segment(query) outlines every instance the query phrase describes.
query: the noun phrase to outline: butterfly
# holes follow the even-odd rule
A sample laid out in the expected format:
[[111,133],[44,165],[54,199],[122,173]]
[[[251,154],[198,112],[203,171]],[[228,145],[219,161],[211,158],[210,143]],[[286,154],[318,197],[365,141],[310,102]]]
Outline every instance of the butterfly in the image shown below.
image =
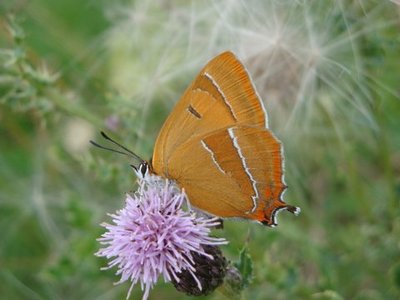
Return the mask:
[[[282,198],[283,193],[287,187],[284,181],[283,168],[284,159],[282,145],[268,127],[267,113],[260,99],[245,68],[232,52],[224,52],[209,61],[186,90],[164,123],[156,140],[152,158],[149,162],[139,159],[138,165],[134,166],[140,176],[145,177],[148,173],[175,181],[178,186],[184,190],[191,205],[211,215],[223,218],[240,218],[253,220],[272,227],[277,224],[276,217],[278,212],[285,209],[295,214],[300,213],[300,208],[286,204]],[[102,133],[104,137],[136,156],[135,154]]]

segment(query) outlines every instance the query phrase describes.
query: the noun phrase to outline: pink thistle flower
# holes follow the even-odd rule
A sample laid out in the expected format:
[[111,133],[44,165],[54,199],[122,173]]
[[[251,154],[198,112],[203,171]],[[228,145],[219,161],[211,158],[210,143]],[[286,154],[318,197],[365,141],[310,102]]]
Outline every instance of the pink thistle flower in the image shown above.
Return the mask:
[[211,219],[197,216],[192,212],[185,211],[181,208],[186,199],[185,194],[177,190],[171,182],[160,180],[154,177],[149,180],[140,181],[138,191],[132,195],[127,195],[125,207],[114,214],[109,214],[113,219],[113,224],[106,223],[102,224],[107,230],[98,240],[104,246],[95,255],[105,257],[110,260],[104,270],[117,266],[116,275],[122,275],[116,285],[129,280],[132,282],[126,298],[129,298],[133,286],[139,282],[144,293],[143,300],[148,298],[149,292],[161,274],[165,282],[180,282],[180,278],[176,275],[186,270],[192,275],[201,291],[201,285],[196,276],[196,272],[194,254],[203,256],[212,260],[213,256],[207,253],[203,247],[207,245],[219,245],[228,243],[224,238],[209,237],[210,229],[220,224],[216,218]]

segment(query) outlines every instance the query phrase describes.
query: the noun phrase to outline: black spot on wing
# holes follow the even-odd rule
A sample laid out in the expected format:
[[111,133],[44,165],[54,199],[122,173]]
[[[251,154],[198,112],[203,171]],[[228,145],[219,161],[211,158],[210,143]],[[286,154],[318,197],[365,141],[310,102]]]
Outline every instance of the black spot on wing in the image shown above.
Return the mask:
[[187,108],[188,111],[197,118],[199,119],[203,118],[202,117],[199,112],[195,110],[195,108],[191,105],[190,104]]

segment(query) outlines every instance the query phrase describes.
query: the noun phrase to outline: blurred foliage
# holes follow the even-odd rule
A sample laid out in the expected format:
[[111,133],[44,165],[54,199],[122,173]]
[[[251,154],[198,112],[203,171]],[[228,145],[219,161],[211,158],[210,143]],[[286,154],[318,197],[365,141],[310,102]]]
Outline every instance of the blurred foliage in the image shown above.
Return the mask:
[[253,267],[252,260],[248,252],[248,250],[246,246],[240,251],[239,257],[239,261],[233,265],[238,269],[242,277],[242,288],[246,287],[251,283],[253,271]]
[[[249,250],[241,254],[243,263],[252,256],[253,276],[239,297],[248,299],[400,299],[400,174],[400,59],[400,7],[389,1],[160,1],[89,1],[67,0],[9,1],[0,2],[0,226],[2,234],[0,246],[0,295],[5,299],[123,299],[130,284],[113,287],[115,270],[99,271],[106,263],[92,255],[99,247],[95,239],[103,232],[99,224],[109,218],[105,215],[123,206],[124,193],[135,188],[135,178],[126,159],[89,148],[88,139],[99,139],[97,131],[105,129],[142,157],[149,159],[158,130],[179,96],[205,62],[222,50],[231,49],[244,59],[269,112],[270,126],[283,142],[286,156],[286,181],[290,187],[285,195],[286,202],[302,207],[302,214],[297,218],[282,212],[279,227],[271,229],[248,222],[226,221],[224,231],[216,232],[231,241],[223,250],[232,261],[237,261],[245,243]],[[186,299],[169,284],[160,283],[150,294],[150,299]],[[140,287],[135,287],[132,299],[141,297]],[[206,299],[220,299],[224,295],[218,291]]]

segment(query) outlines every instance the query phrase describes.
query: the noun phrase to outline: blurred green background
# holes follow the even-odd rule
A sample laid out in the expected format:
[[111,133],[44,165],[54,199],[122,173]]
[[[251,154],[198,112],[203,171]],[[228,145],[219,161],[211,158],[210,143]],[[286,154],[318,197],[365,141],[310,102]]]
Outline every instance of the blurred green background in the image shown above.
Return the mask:
[[[103,231],[99,224],[110,219],[106,214],[123,207],[125,192],[135,189],[135,177],[125,158],[91,148],[88,139],[99,139],[99,131],[103,129],[145,158],[150,158],[157,133],[169,111],[195,75],[208,60],[223,50],[232,50],[241,58],[251,74],[269,113],[270,126],[286,147],[286,202],[302,207],[302,214],[297,218],[287,213],[281,213],[279,227],[272,229],[248,222],[226,221],[224,231],[216,234],[226,237],[231,243],[222,249],[229,259],[236,261],[241,248],[247,243],[254,265],[253,281],[238,298],[245,299],[400,299],[400,7],[393,1],[150,1],[97,1],[3,0],[0,4],[0,256],[0,299],[124,299],[130,283],[115,286],[115,270],[99,271],[107,262],[92,255],[100,247],[96,241]],[[188,299],[169,284],[160,282],[150,294],[150,299]],[[225,299],[221,290],[203,299]],[[131,299],[141,299],[140,287],[135,287]]]

